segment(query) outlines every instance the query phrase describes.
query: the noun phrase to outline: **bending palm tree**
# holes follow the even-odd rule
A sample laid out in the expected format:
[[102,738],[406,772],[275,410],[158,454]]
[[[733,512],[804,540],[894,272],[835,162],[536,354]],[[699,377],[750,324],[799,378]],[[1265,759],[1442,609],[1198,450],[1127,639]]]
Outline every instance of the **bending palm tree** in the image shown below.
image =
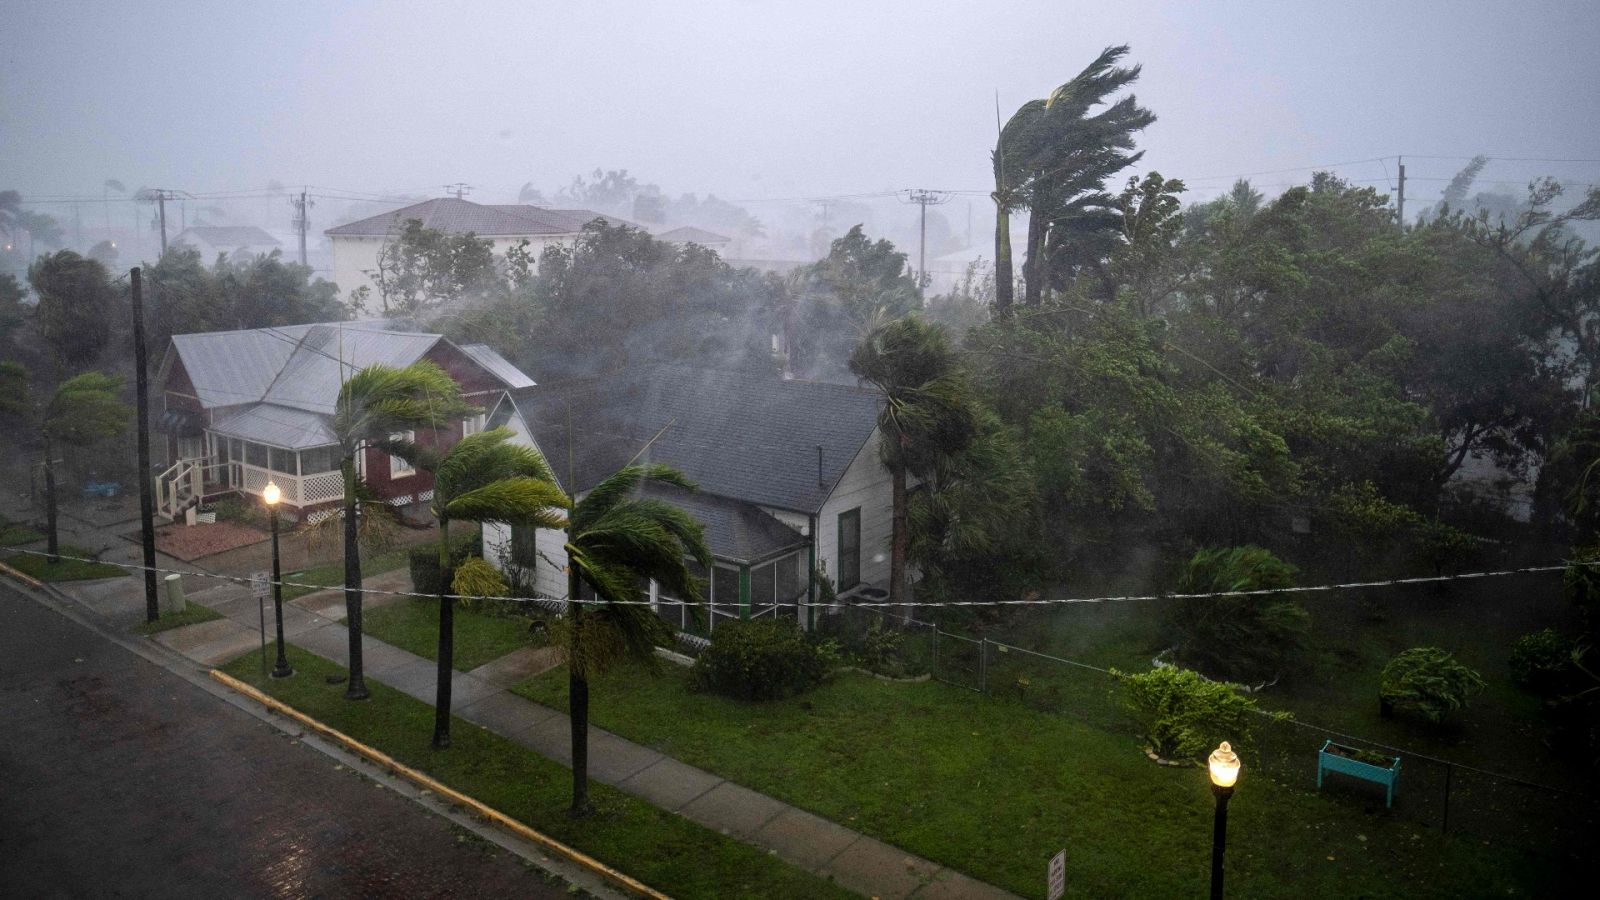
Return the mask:
[[877,424],[882,432],[881,459],[892,475],[892,527],[890,601],[906,601],[906,564],[909,539],[907,472],[929,479],[941,461],[962,451],[973,441],[977,426],[974,404],[944,327],[913,315],[876,325],[852,354],[848,365],[852,372],[878,389],[886,400]]
[[[686,603],[699,603],[701,591],[684,558],[691,557],[708,570],[712,563],[700,523],[667,502],[637,496],[637,489],[646,482],[657,482],[692,490],[694,486],[676,471],[662,464],[628,465],[599,484],[572,508],[565,547],[569,561],[569,606],[565,621],[574,786],[571,815],[578,818],[591,812],[587,794],[588,680],[620,654],[650,660],[656,644],[672,639],[671,629],[640,601],[644,599],[641,581],[651,578]],[[584,602],[581,596],[586,585],[596,601]]]
[[362,580],[359,539],[356,455],[368,446],[387,448],[397,445],[392,436],[399,432],[442,427],[476,410],[462,400],[458,384],[446,373],[432,362],[420,361],[402,369],[377,364],[360,370],[340,387],[333,425],[341,453],[341,471],[344,479],[343,524],[346,610],[349,635],[349,678],[346,694],[347,699],[364,699],[369,695],[364,683],[361,644],[362,618]]
[[453,667],[453,593],[461,593],[452,580],[449,531],[450,521],[493,522],[552,529],[565,527],[567,519],[562,511],[570,504],[540,454],[530,447],[507,443],[513,433],[504,427],[469,435],[436,460],[425,458],[431,454],[414,450],[408,459],[435,472],[433,511],[438,519],[440,568],[438,672],[435,727],[433,741],[434,749],[448,748]]

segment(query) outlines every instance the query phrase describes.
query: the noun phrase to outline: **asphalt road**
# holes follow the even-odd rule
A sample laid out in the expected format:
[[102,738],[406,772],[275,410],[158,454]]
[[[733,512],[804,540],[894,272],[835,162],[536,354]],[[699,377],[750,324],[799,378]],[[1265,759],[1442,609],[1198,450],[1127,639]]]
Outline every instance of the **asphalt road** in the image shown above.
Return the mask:
[[305,898],[569,897],[565,883],[552,883],[512,855],[456,829],[450,822],[339,765],[335,761],[107,639],[0,584],[0,897]]

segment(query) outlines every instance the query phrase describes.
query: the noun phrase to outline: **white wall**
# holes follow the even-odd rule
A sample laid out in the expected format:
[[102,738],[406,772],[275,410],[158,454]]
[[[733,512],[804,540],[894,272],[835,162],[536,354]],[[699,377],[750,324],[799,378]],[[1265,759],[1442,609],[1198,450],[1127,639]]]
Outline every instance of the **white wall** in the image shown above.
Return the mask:
[[817,544],[819,560],[824,566],[828,578],[836,584],[838,573],[838,515],[853,508],[860,507],[861,547],[861,579],[863,583],[886,588],[889,580],[892,527],[892,477],[879,458],[880,432],[875,429],[872,436],[859,452],[835,487],[819,514]]

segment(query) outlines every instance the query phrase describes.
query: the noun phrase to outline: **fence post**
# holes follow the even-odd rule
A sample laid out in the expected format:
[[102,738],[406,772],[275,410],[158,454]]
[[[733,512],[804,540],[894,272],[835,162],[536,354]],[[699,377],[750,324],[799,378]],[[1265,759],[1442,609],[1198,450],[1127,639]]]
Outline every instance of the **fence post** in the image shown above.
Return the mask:
[[1441,833],[1448,833],[1449,811],[1452,775],[1454,767],[1446,763],[1446,774],[1444,790],[1444,800],[1443,817],[1441,829]]
[[979,685],[980,693],[986,693],[987,645],[987,637],[980,638]]
[[937,669],[938,671],[938,644],[939,630],[938,626],[935,622],[932,626],[932,635],[931,656],[930,671],[934,679],[938,680]]

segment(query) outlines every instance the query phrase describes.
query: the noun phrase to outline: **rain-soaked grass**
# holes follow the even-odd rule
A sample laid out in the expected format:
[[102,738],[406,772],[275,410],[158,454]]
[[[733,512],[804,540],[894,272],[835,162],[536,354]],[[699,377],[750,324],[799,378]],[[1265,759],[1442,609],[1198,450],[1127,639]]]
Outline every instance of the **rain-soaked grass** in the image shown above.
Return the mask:
[[262,679],[254,654],[233,661],[225,671],[337,729],[496,808],[675,897],[822,898],[853,896],[831,883],[789,865],[759,849],[717,833],[602,784],[590,784],[595,814],[577,821],[567,817],[571,786],[570,769],[460,718],[454,721],[451,749],[441,752],[430,749],[434,711],[430,706],[369,679],[371,699],[353,702],[343,699],[344,685],[326,683],[325,675],[345,673],[341,666],[292,646],[288,651],[297,676],[285,680]]
[[220,619],[222,615],[204,606],[190,602],[182,612],[163,614],[155,621],[141,623],[133,629],[136,634],[151,635],[180,627]]
[[[1213,799],[1203,770],[1155,766],[1142,755],[1138,739],[1004,699],[983,697],[942,683],[894,684],[859,676],[839,676],[807,696],[757,705],[690,691],[683,671],[622,666],[594,682],[591,712],[594,724],[986,881],[1028,896],[1043,896],[1047,860],[1067,847],[1069,895],[1078,896],[1196,897],[1207,885]],[[1472,896],[1560,895],[1557,863],[1467,838],[1445,836],[1352,794],[1320,795],[1274,782],[1248,764],[1231,807],[1228,864],[1230,894],[1253,897]],[[557,669],[519,684],[516,692],[559,708],[566,703],[566,672]]]
[[[344,563],[340,561],[285,574],[284,580],[298,584],[283,587],[283,598],[285,602],[304,596],[324,588],[342,586],[344,582]],[[369,577],[407,566],[408,550],[404,547],[365,555],[362,561],[363,577]],[[302,587],[296,585],[314,585],[314,587]]]
[[[41,581],[56,582],[97,579],[126,576],[129,572],[117,566],[96,562],[88,562],[63,558],[53,563],[46,556],[20,553],[4,558],[4,562],[11,567]],[[63,544],[59,549],[60,555],[87,558],[93,555],[84,549]]]
[[[528,618],[522,616],[489,610],[472,609],[459,602],[454,611],[454,665],[457,670],[469,671],[531,643]],[[403,597],[391,603],[365,611],[363,618],[364,633],[428,659],[437,659],[439,606],[437,601]]]

